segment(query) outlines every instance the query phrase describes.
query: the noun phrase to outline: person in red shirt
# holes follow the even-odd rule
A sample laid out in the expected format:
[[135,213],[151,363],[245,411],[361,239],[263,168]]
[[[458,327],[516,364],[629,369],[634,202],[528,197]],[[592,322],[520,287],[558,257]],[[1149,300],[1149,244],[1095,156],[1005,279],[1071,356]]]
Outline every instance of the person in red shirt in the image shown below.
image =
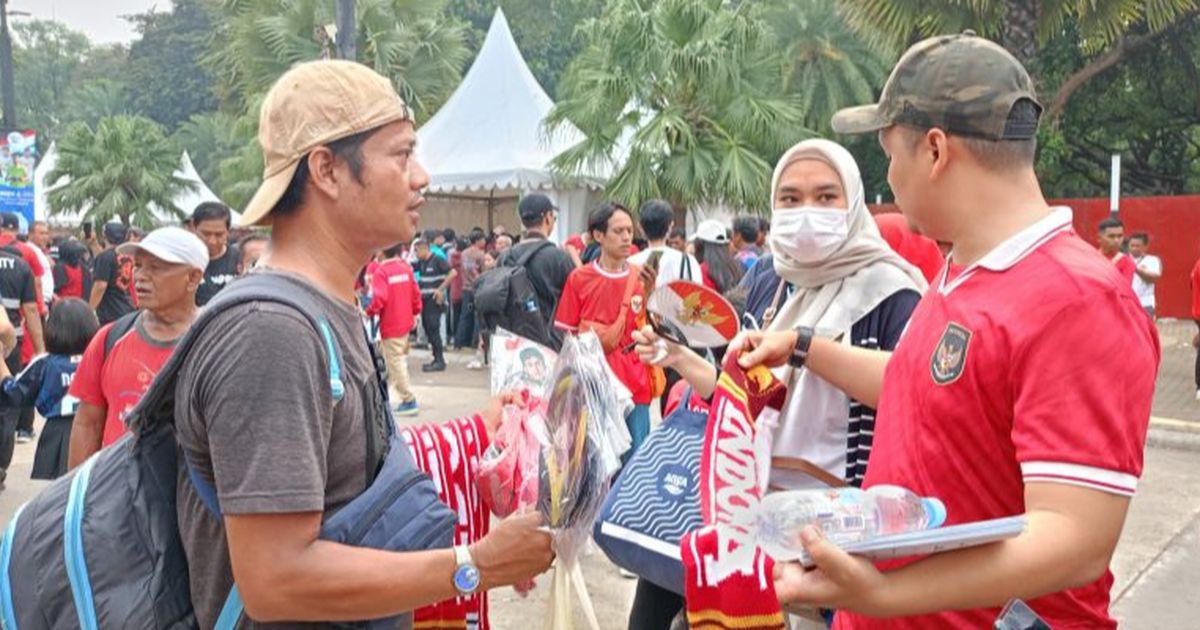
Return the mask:
[[945,259],[936,242],[913,231],[901,213],[886,213],[873,216],[882,236],[892,249],[907,261],[918,268],[927,281],[932,283],[944,264]]
[[407,362],[409,350],[409,335],[415,324],[415,316],[422,311],[422,300],[412,267],[403,259],[404,245],[398,244],[384,251],[385,259],[375,267],[370,280],[372,298],[366,314],[380,318],[381,345],[386,363],[389,383],[394,391],[397,403],[395,408],[397,415],[414,416],[419,412],[418,403],[411,388]]
[[1025,513],[1028,527],[1019,536],[989,545],[876,564],[847,554],[810,526],[799,537],[817,565],[811,572],[791,563],[777,565],[775,587],[781,601],[837,608],[834,628],[990,628],[1004,603],[1019,597],[1054,628],[1116,628],[1108,606],[1113,577],[1108,568],[1143,467],[1143,453],[1160,354],[1157,332],[1125,278],[1071,230],[1071,210],[1048,207],[1033,168],[1040,111],[1029,74],[1011,54],[991,42],[968,33],[920,41],[901,58],[877,104],[838,112],[832,126],[838,133],[877,133],[890,162],[888,179],[902,213],[926,236],[953,246],[945,268],[923,297],[893,353],[864,350],[815,336],[808,330],[745,334],[730,351],[747,350],[740,363],[803,366],[878,410],[874,443],[863,488],[892,483],[944,501],[950,525]]
[[1115,264],[1119,272],[1131,285],[1137,268],[1136,262],[1126,253],[1121,250],[1124,240],[1124,227],[1122,222],[1115,218],[1109,218],[1102,221],[1099,225],[1098,240],[1100,252]]
[[600,245],[600,255],[594,262],[572,271],[567,280],[555,316],[555,326],[568,333],[594,331],[601,338],[609,365],[620,381],[631,391],[635,409],[626,419],[634,446],[626,455],[627,460],[649,434],[649,404],[652,398],[651,384],[647,370],[631,347],[632,332],[637,329],[636,319],[644,307],[645,295],[638,277],[640,270],[627,262],[634,232],[632,215],[627,208],[609,201],[589,213],[588,227],[592,240]]
[[67,298],[71,297],[85,299],[90,296],[91,282],[91,274],[85,263],[87,252],[86,245],[74,239],[69,239],[59,245],[59,260],[53,271],[56,298]]
[[[120,246],[116,254],[134,258],[134,282],[143,310],[133,312],[101,328],[84,353],[69,391],[81,403],[72,429],[68,465],[73,468],[101,449],[115,442],[126,433],[125,417],[139,401],[171,354],[176,342],[186,333],[198,311],[195,296],[209,261],[208,249],[195,234],[181,228],[167,227],[154,231],[139,243],[127,243]],[[115,329],[126,333],[113,343],[108,340]]]

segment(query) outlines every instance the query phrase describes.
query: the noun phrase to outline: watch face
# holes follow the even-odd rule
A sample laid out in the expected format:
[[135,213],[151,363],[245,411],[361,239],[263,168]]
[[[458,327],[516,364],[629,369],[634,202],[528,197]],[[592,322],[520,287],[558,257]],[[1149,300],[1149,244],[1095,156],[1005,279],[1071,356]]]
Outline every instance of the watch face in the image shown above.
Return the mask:
[[480,577],[477,568],[471,565],[461,565],[456,570],[454,574],[454,584],[458,591],[465,593],[472,593],[478,589],[480,581]]

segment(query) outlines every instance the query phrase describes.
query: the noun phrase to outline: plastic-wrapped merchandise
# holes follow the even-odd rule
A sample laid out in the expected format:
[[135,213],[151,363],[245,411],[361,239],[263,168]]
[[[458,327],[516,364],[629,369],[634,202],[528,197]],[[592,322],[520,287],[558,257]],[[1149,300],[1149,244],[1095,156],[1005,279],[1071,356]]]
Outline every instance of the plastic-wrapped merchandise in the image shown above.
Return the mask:
[[517,335],[503,328],[498,328],[491,340],[489,355],[489,362],[491,369],[491,393],[495,395],[510,391],[528,391],[540,396],[545,392],[550,380],[551,370],[557,361],[557,355],[552,349]]
[[545,431],[541,399],[526,391],[522,395],[521,404],[506,405],[502,412],[502,421],[492,437],[492,442],[481,458],[476,477],[476,482],[484,503],[492,513],[501,518],[507,517],[523,507],[537,504],[539,488],[539,470],[542,444],[545,440]]
[[581,609],[593,630],[599,627],[578,563],[580,551],[586,544],[596,517],[607,493],[612,475],[620,468],[620,457],[628,447],[622,447],[619,428],[624,428],[624,418],[615,402],[617,394],[610,377],[599,339],[590,333],[565,340],[546,398],[546,440],[542,450],[538,505],[554,535],[554,547],[557,557],[546,627],[550,630],[570,630],[573,626],[573,593],[577,594]]

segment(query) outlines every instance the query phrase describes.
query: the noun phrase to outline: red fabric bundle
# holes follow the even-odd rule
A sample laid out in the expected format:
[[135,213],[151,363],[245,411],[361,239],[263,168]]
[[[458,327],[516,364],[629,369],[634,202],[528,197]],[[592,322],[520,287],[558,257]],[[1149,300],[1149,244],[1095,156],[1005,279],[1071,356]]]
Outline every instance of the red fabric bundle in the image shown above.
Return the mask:
[[744,629],[783,630],[784,620],[773,586],[773,561],[757,548],[743,520],[761,497],[761,487],[754,453],[755,420],[764,408],[782,408],[787,390],[764,366],[745,371],[737,365],[737,353],[728,353],[712,401],[701,465],[700,491],[702,511],[708,527],[685,535],[681,542],[681,554],[685,567],[688,619],[692,630]]
[[[490,516],[484,506],[473,478],[489,440],[483,419],[479,416],[450,421],[440,425],[427,425],[402,429],[402,434],[420,468],[429,474],[439,491],[441,500],[458,513],[459,518],[455,528],[454,545],[464,545],[476,542],[488,533],[490,526]],[[483,592],[467,598],[457,598],[417,610],[414,614],[414,627],[423,630],[490,630],[487,593]]]

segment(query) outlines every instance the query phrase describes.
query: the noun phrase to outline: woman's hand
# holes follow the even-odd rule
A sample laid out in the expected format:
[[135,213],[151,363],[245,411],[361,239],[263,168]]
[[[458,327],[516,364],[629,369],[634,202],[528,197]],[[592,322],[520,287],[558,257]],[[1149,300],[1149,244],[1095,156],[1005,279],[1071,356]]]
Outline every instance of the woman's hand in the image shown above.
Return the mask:
[[673,367],[683,355],[685,349],[679,345],[662,338],[648,325],[630,334],[636,345],[635,349],[642,362],[648,365],[666,368]]

